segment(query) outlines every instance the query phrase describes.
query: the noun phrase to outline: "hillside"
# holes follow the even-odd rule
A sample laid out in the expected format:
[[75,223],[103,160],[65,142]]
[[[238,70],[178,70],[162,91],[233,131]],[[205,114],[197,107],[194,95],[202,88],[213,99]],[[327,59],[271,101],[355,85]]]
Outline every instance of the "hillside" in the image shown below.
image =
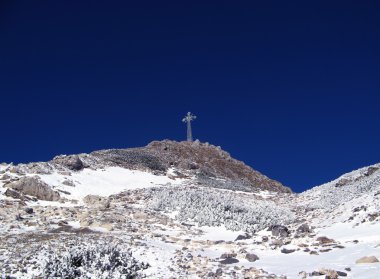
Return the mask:
[[142,168],[160,172],[167,172],[169,168],[174,168],[179,172],[183,171],[187,174],[193,175],[198,181],[206,183],[210,178],[223,179],[238,185],[248,191],[261,190],[266,190],[280,192],[291,192],[290,188],[285,187],[279,182],[269,178],[241,162],[231,157],[229,153],[216,146],[206,143],[202,143],[198,141],[192,142],[180,142],[166,140],[162,141],[154,141],[145,147],[119,150],[106,150],[94,152],[90,154],[99,160],[113,165],[130,168]]
[[[165,140],[153,142],[145,147],[139,148],[106,150],[96,151],[89,154],[67,155],[56,156],[52,161],[14,165],[4,165],[2,181],[5,186],[0,193],[8,195],[23,195],[23,191],[30,196],[45,200],[79,200],[89,194],[105,196],[117,193],[124,190],[168,184],[179,185],[192,184],[201,186],[236,190],[251,192],[266,190],[287,193],[291,192],[290,188],[284,186],[280,183],[267,177],[241,162],[232,158],[228,153],[215,146],[198,142],[178,142]],[[41,192],[49,192],[49,195],[45,195]],[[45,189],[40,191],[39,187]]]
[[139,148],[97,151],[87,154],[59,156],[48,162],[15,165],[4,164],[0,166],[0,272],[9,278],[100,278],[287,278],[352,278],[377,279],[380,272],[380,237],[380,163],[345,174],[333,181],[296,195],[287,188],[234,159],[226,152],[212,145],[196,142],[161,141]]

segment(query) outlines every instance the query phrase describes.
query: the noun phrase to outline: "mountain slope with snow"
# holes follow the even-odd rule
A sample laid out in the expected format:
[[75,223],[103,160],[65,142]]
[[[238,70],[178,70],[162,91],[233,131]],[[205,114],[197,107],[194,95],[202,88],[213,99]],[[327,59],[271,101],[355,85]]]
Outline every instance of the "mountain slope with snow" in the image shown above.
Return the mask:
[[[380,259],[380,163],[345,174],[333,181],[299,194],[292,193],[279,183],[268,178],[230,157],[228,153],[206,143],[155,142],[143,148],[120,150],[105,150],[86,154],[59,156],[48,162],[14,165],[0,164],[0,274],[14,278],[31,278],[45,274],[45,278],[58,278],[47,274],[68,274],[85,269],[100,278],[123,278],[122,273],[151,278],[326,278],[352,278],[377,279],[380,272],[380,263],[374,259]],[[128,255],[131,260],[112,264],[123,265],[114,270],[111,277],[93,267],[93,260],[84,256],[91,254],[103,266],[109,265],[107,253]],[[72,257],[81,260],[82,267],[69,266]],[[93,255],[94,250],[104,250],[103,255]],[[117,248],[101,249],[109,244]],[[360,259],[374,263],[356,263]],[[76,278],[88,278],[83,273]]]

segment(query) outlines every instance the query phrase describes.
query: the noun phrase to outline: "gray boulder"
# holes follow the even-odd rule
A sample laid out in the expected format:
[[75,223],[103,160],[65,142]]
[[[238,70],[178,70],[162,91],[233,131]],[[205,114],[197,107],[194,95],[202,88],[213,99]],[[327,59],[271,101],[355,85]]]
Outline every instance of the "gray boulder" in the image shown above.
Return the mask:
[[272,235],[275,236],[286,237],[290,235],[288,228],[282,225],[274,225],[270,227],[271,232],[272,230]]
[[59,201],[60,197],[59,193],[51,189],[49,185],[39,179],[38,175],[33,177],[23,177],[17,181],[7,184],[6,187],[10,188],[19,192],[25,195],[29,195],[41,200],[52,201]]
[[219,263],[227,265],[228,264],[234,264],[239,262],[240,261],[234,258],[227,258],[223,260],[219,262]]
[[310,233],[311,231],[310,226],[309,228],[308,224],[305,223],[298,227],[297,232],[300,233]]
[[296,251],[295,249],[291,249],[283,248],[282,250],[281,248],[281,253],[288,254],[292,253]]
[[260,259],[259,258],[257,255],[256,255],[252,253],[247,253],[245,257],[249,262],[254,262]]
[[85,165],[78,155],[71,155],[67,156],[59,156],[55,157],[53,161],[58,164],[62,165],[67,168],[74,171],[79,171],[86,167],[85,166]]
[[27,207],[29,208],[25,208],[24,211],[28,214],[33,214],[34,212],[33,208]]

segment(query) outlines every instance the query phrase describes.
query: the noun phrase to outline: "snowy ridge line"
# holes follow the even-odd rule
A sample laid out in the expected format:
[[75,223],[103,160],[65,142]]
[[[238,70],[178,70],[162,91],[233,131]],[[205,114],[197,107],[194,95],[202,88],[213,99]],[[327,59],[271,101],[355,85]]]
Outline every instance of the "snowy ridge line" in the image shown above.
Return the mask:
[[345,202],[347,202],[363,195],[368,195],[370,196],[380,189],[380,164],[374,164],[374,165],[356,170],[352,172],[345,174],[334,180],[306,191],[298,195],[300,204],[306,205],[310,207],[319,208],[326,208],[331,209]]

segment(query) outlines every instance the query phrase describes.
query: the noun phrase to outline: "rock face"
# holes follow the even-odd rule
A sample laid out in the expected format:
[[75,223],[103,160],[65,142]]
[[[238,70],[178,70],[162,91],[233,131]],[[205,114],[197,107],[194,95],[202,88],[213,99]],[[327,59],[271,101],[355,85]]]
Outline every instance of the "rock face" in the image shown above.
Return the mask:
[[284,186],[277,181],[273,180],[249,167],[242,162],[232,158],[229,153],[225,152],[219,147],[197,141],[193,142],[180,142],[166,140],[162,141],[155,141],[144,147],[139,148],[123,149],[102,150],[91,153],[90,155],[96,158],[97,161],[104,161],[114,165],[133,169],[142,168],[162,172],[167,171],[170,167],[174,167],[194,173],[199,177],[215,177],[227,179],[233,182],[245,183],[252,189],[257,189],[291,193],[290,188]]
[[51,189],[51,187],[39,179],[38,175],[33,177],[24,177],[14,182],[7,184],[6,187],[10,188],[19,192],[25,195],[36,197],[37,199],[49,201],[59,201],[60,197],[59,193]]

